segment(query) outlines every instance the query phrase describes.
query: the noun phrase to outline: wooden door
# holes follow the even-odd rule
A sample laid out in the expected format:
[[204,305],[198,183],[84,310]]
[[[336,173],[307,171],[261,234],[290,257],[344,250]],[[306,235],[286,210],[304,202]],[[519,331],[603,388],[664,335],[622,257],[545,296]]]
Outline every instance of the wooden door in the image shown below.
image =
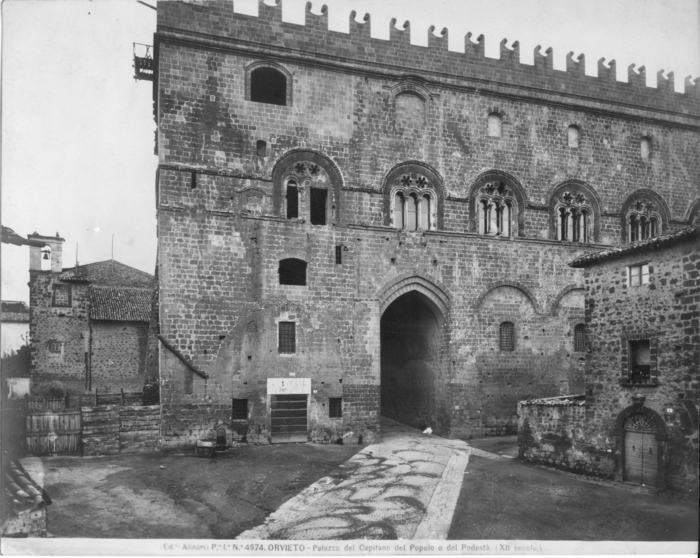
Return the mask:
[[289,394],[287,395],[271,395],[271,427],[272,443],[308,442],[307,409],[308,396],[305,394]]
[[80,454],[82,438],[81,431],[81,411],[42,411],[29,413],[26,418],[26,429],[27,451],[32,454],[41,455],[66,454]]
[[652,420],[644,415],[633,415],[625,422],[625,480],[633,483],[655,486],[657,482],[658,468],[658,444],[656,438],[656,427]]

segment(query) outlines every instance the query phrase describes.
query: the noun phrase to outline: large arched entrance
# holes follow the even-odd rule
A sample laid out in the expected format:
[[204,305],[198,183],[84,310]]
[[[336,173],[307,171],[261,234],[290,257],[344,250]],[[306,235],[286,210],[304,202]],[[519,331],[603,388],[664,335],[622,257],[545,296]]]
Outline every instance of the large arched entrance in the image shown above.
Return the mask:
[[386,308],[381,318],[380,326],[381,356],[381,412],[383,416],[422,429],[431,424],[431,419],[435,414],[435,383],[439,373],[440,351],[444,318],[438,306],[427,296],[416,290],[411,290],[393,300]]

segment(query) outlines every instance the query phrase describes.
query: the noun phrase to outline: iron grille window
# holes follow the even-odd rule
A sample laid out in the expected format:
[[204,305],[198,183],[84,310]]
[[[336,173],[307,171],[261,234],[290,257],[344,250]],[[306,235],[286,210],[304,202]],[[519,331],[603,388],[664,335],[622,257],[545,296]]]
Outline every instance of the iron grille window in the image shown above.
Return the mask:
[[500,326],[500,351],[514,351],[514,324],[510,322],[503,322]]
[[577,324],[574,329],[574,352],[584,352],[585,348],[585,324]]
[[329,418],[342,418],[342,398],[329,398]]
[[235,399],[235,397],[232,401],[232,420],[246,420],[248,417],[248,399]]
[[338,264],[342,264],[342,247],[343,246],[339,245],[335,247],[335,263]]
[[296,352],[296,332],[295,330],[296,322],[279,322],[279,353],[284,354],[292,354]]

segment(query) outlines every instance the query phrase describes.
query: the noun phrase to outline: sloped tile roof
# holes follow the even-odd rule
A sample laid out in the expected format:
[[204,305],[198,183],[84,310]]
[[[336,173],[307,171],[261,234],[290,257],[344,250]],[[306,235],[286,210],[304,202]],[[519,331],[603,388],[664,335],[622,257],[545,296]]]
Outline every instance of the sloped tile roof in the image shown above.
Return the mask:
[[151,303],[154,290],[150,289],[121,288],[92,286],[90,290],[90,300],[91,304],[90,317],[93,320],[116,321],[131,321],[148,322],[150,318]]
[[92,263],[78,266],[77,271],[75,267],[64,269],[60,277],[61,280],[81,280],[88,281],[95,285],[117,287],[129,287],[151,289],[155,288],[155,277],[147,273],[113,260],[107,260],[105,261]]
[[664,247],[672,246],[678,243],[695,238],[700,240],[700,225],[695,225],[670,234],[632,243],[626,244],[599,252],[583,255],[570,262],[569,266],[576,268],[583,268],[596,263],[617,258],[635,253],[651,251]]
[[3,322],[12,322],[29,323],[29,309],[26,303],[22,301],[2,301],[1,306],[2,304],[0,320]]

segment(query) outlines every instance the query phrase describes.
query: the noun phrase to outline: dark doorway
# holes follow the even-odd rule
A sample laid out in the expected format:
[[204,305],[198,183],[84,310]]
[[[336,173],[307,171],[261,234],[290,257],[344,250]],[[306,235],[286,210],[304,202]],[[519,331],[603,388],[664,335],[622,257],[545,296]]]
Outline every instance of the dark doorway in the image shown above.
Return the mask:
[[380,328],[381,352],[381,415],[417,428],[423,429],[433,423],[435,379],[438,372],[440,347],[442,328],[439,320],[426,297],[415,290],[403,295],[390,304],[382,316]]
[[271,395],[271,443],[308,442],[307,429],[307,408],[308,396],[304,394],[291,394],[287,395]]

